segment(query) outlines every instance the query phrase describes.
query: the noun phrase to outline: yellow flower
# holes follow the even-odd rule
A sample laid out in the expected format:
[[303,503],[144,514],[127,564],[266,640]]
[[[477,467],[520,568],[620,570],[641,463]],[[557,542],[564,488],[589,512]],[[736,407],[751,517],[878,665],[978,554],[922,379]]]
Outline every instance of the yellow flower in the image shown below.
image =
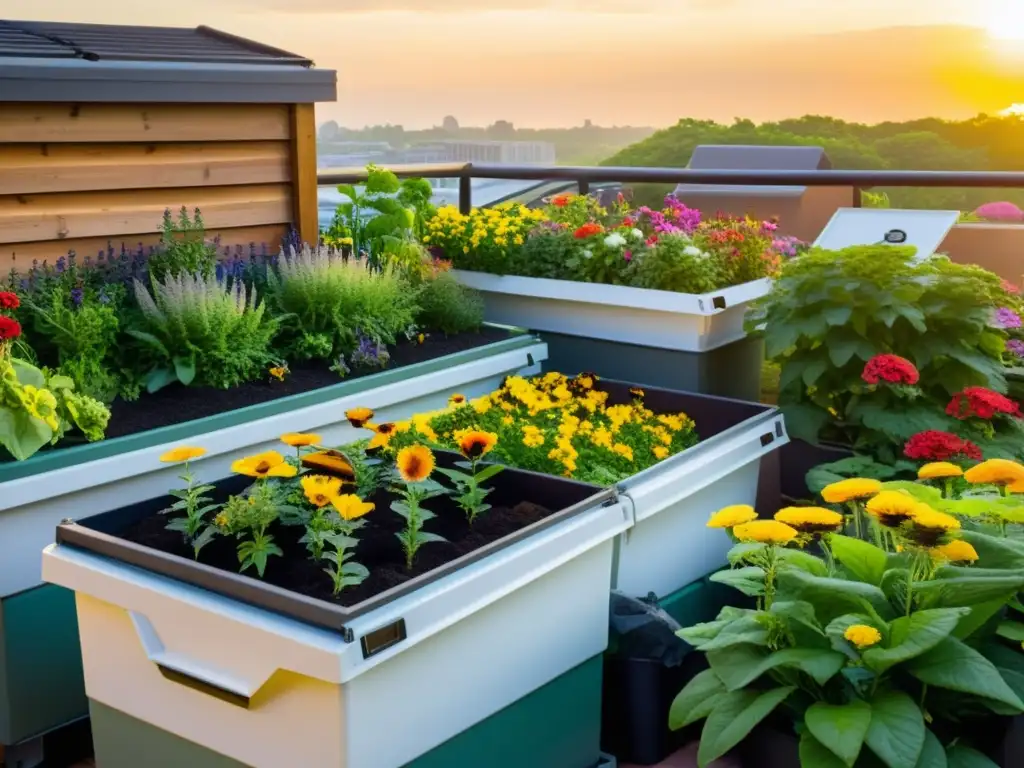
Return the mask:
[[41,389],[31,385],[23,385],[17,393],[22,405],[29,415],[45,423],[52,431],[56,431],[59,426],[56,409],[57,405],[56,397],[48,389]]
[[408,483],[420,482],[428,478],[435,468],[435,461],[433,453],[426,446],[414,445],[402,449],[398,454],[397,461],[397,467],[403,480]]
[[367,514],[375,508],[375,504],[363,502],[358,496],[352,494],[348,494],[334,497],[331,501],[332,505],[342,519],[348,521],[357,519]]
[[919,469],[917,475],[919,479],[931,479],[950,478],[960,476],[964,474],[962,469],[953,463],[947,462],[933,462],[924,465]]
[[740,541],[770,544],[786,544],[794,539],[798,533],[795,529],[788,525],[774,520],[755,520],[734,527],[732,532]]
[[502,418],[502,423],[507,426],[513,424],[514,420],[512,416],[507,415]]
[[971,544],[961,539],[955,539],[945,544],[934,547],[931,551],[933,558],[953,562],[974,562],[978,560],[978,554]]
[[459,406],[463,405],[466,401],[466,397],[461,394],[455,393],[450,396],[448,400],[449,404],[455,406]]
[[159,461],[166,463],[173,463],[186,462],[204,456],[207,452],[205,448],[188,446],[181,446],[170,450],[161,455]]
[[617,443],[612,447],[613,452],[627,459],[631,463],[634,459],[632,448],[622,443]]
[[859,624],[849,626],[844,633],[845,639],[860,649],[868,648],[880,642],[882,638],[880,632],[872,626]]
[[757,514],[753,507],[746,505],[732,505],[724,508],[713,514],[705,526],[711,528],[732,528],[735,526],[750,522],[757,519]]
[[841,528],[843,524],[843,516],[835,511],[819,507],[788,507],[780,510],[774,515],[774,519],[790,526],[801,532],[810,533],[829,531],[834,531]]
[[312,433],[287,433],[280,436],[280,440],[287,445],[294,447],[306,447],[318,444],[323,440],[320,435]]
[[461,453],[468,459],[477,459],[492,450],[497,442],[497,435],[493,433],[480,431],[469,431],[459,439],[459,448]]
[[961,527],[959,520],[953,516],[934,510],[926,503],[920,503],[915,506],[911,516],[911,526],[907,534],[912,539],[919,544],[926,547],[935,547],[944,535]]
[[901,491],[882,491],[867,502],[866,509],[868,513],[878,519],[881,524],[888,527],[897,527],[910,518],[919,502],[908,494]]
[[341,491],[342,483],[341,479],[318,475],[307,475],[302,478],[300,483],[307,499],[310,503],[319,508],[327,506]]
[[371,409],[363,407],[359,407],[347,410],[345,415],[353,427],[361,428],[373,418],[374,413]]
[[472,401],[470,402],[476,413],[482,415],[487,413],[491,409],[492,405],[489,397],[485,396]]
[[283,381],[290,370],[285,366],[277,366],[269,369],[270,375],[275,378],[279,381]]
[[241,459],[232,463],[231,468],[232,472],[252,477],[262,478],[273,477],[294,477],[297,473],[297,469],[286,462],[284,457],[276,451],[270,451],[253,456]]
[[652,450],[653,454],[658,460],[662,460],[666,458],[669,454],[669,450],[661,445],[656,445]]
[[351,465],[340,452],[332,450],[326,450],[304,455],[301,459],[302,466],[348,479],[354,479],[354,470]]
[[870,497],[878,493],[881,489],[881,482],[873,479],[859,478],[851,478],[827,485],[820,494],[827,503],[841,503]]
[[368,444],[366,450],[367,453],[373,453],[387,447],[390,442],[390,434],[382,433],[376,432]]
[[964,474],[964,478],[971,484],[982,484],[1011,485],[1024,480],[1024,466],[1014,461],[1003,459],[989,459],[967,470]]

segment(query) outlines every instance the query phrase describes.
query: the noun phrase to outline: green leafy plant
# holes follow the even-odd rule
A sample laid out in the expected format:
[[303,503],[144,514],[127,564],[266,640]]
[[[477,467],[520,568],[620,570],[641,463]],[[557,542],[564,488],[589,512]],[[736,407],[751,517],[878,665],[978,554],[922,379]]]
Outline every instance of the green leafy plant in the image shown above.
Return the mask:
[[149,271],[153,279],[159,281],[169,277],[176,278],[185,275],[209,278],[214,275],[217,259],[216,248],[206,240],[205,226],[199,208],[195,209],[192,219],[184,205],[179,211],[177,219],[173,218],[169,209],[165,210],[161,229],[162,237],[160,248],[149,257]]
[[630,283],[636,287],[692,293],[708,293],[721,285],[722,279],[716,260],[706,251],[695,245],[691,237],[681,234],[662,236],[655,246],[639,258],[634,258],[631,268]]
[[268,364],[275,360],[270,344],[278,331],[279,319],[271,317],[254,292],[238,281],[229,287],[214,277],[199,277],[188,273],[153,281],[152,294],[138,279],[134,283],[134,293],[141,311],[139,321],[142,328],[128,328],[127,333],[144,344],[145,355],[150,365],[145,387],[152,393],[172,383],[227,388],[262,377]]
[[324,570],[331,578],[333,585],[333,593],[336,597],[346,586],[356,586],[362,583],[369,575],[369,571],[365,566],[350,559],[350,553],[358,544],[357,540],[342,533],[336,533],[326,537],[326,542],[331,548],[322,555],[330,564]]
[[[939,256],[915,263],[913,248],[879,245],[854,247],[835,252],[816,250],[786,263],[770,295],[758,303],[747,320],[751,331],[763,325],[767,357],[780,365],[779,400],[792,435],[813,442],[825,440],[848,444],[890,463],[909,438],[923,431],[954,431],[957,422],[944,412],[952,396],[965,388],[979,385],[1002,393],[1007,388],[1001,360],[1006,333],[992,325],[992,314],[1006,295],[998,277],[979,268],[954,264]],[[911,385],[900,390],[885,380],[867,381],[865,366],[879,355],[897,355],[916,368]],[[1011,436],[1011,451],[1024,445]]]
[[466,514],[468,521],[471,526],[481,514],[491,508],[484,502],[492,489],[486,488],[482,485],[503,470],[504,466],[500,464],[492,464],[482,469],[478,469],[481,459],[495,447],[498,438],[496,434],[470,429],[459,436],[459,450],[468,461],[458,462],[457,466],[468,469],[468,473],[460,470],[438,467],[437,471],[452,480],[456,487],[456,491],[453,497]]
[[434,276],[426,279],[422,284],[416,300],[418,310],[415,317],[416,325],[421,328],[448,334],[454,334],[478,331],[484,320],[484,302],[479,292],[464,286],[450,272],[439,272]]
[[572,231],[565,225],[543,223],[526,237],[522,247],[511,251],[508,258],[508,273],[530,277],[553,279],[572,279],[574,272],[568,261],[574,258],[577,251],[577,243]]
[[336,189],[349,200],[338,205],[330,232],[346,233],[352,240],[355,253],[363,251],[375,256],[381,251],[384,237],[403,238],[422,227],[421,221],[433,211],[429,201],[433,193],[429,183],[421,179],[399,180],[393,172],[370,164],[367,168],[368,179],[361,189],[349,184],[342,184]]
[[[870,498],[866,506],[873,531],[885,530],[884,540],[899,546],[885,547],[838,533],[843,517],[821,507],[781,509],[774,520],[756,520],[752,508],[730,507],[714,515],[708,525],[728,528],[737,543],[729,553],[730,568],[711,577],[757,599],[756,609],[724,608],[715,621],[681,630],[678,635],[704,653],[711,667],[691,680],[672,703],[669,725],[674,730],[705,719],[698,758],[701,767],[726,753],[783,704],[800,737],[800,762],[806,768],[883,765],[895,768],[941,765],[970,749],[979,766],[995,766],[969,747],[973,722],[1024,712],[1019,676],[1024,669],[1024,657],[1004,645],[995,632],[1001,617],[1024,582],[1024,548],[1010,556],[998,538],[979,532],[961,533],[958,519],[928,504],[941,502],[939,490],[912,483],[879,485],[859,478],[826,489],[825,498],[835,501]],[[802,550],[810,544],[821,547],[823,558]]]
[[182,532],[186,542],[193,550],[194,558],[198,560],[200,550],[214,538],[217,533],[217,528],[208,524],[205,518],[207,514],[217,509],[218,505],[213,503],[213,498],[207,495],[216,486],[199,483],[189,468],[190,461],[206,454],[205,449],[189,446],[183,446],[173,449],[161,456],[161,461],[168,463],[182,463],[182,473],[178,476],[185,484],[185,488],[172,490],[169,494],[179,499],[161,514],[184,513],[183,517],[175,517],[166,526],[168,530]]
[[423,445],[414,445],[399,450],[396,461],[396,476],[392,491],[403,497],[401,501],[393,501],[390,508],[406,520],[406,527],[396,534],[404,551],[407,569],[411,570],[417,553],[424,544],[445,541],[443,537],[423,530],[423,525],[437,515],[422,506],[423,502],[446,493],[445,488],[429,478],[436,465],[432,452]]
[[254,566],[262,579],[270,556],[283,556],[283,552],[267,529],[279,518],[278,506],[273,496],[273,492],[264,482],[250,488],[249,495],[232,496],[221,508],[215,519],[215,526],[218,531],[227,535],[234,535],[239,541],[237,552],[241,573]]

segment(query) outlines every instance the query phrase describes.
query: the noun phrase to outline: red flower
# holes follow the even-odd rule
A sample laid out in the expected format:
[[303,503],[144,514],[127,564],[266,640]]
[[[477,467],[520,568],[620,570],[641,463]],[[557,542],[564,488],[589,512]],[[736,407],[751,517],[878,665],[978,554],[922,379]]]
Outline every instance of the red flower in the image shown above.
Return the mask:
[[21,334],[21,324],[16,320],[6,316],[0,316],[0,342],[18,338]]
[[563,194],[557,196],[552,199],[552,205],[561,208],[566,207],[570,203],[571,199],[571,195],[567,194]]
[[953,434],[935,430],[929,430],[913,435],[906,443],[904,449],[904,455],[911,459],[925,461],[946,461],[959,458],[966,458],[976,460],[982,460],[982,454],[980,448],[970,441],[961,438]]
[[1021,417],[1021,412],[1017,403],[1002,395],[986,388],[974,386],[966,388],[961,392],[955,394],[946,408],[946,414],[963,420],[972,417],[976,417],[987,420],[998,414],[1004,414],[1016,417]]
[[1001,282],[1001,286],[1004,291],[1010,294],[1016,295],[1020,293],[1020,288],[1017,286],[1004,279]]
[[20,300],[16,294],[9,292],[0,292],[0,309],[6,309],[10,310],[17,309],[20,305]]
[[883,382],[894,384],[914,385],[918,382],[920,377],[917,369],[908,359],[892,354],[881,354],[873,357],[866,363],[861,376],[864,381],[873,385]]
[[584,239],[601,233],[604,231],[603,226],[597,223],[587,223],[576,230],[574,235],[576,239]]
[[633,228],[635,225],[635,220],[630,217],[626,217],[623,221],[621,226],[625,228]]

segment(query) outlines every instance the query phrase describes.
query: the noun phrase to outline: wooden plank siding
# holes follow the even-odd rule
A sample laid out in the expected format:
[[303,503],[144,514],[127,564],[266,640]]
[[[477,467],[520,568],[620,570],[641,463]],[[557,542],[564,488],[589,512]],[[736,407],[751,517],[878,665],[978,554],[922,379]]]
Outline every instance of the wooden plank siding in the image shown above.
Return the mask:
[[315,130],[312,105],[246,105],[161,104],[157,105],[0,103],[0,267],[22,269],[36,260],[52,260],[72,249],[93,255],[108,244],[156,243],[164,209],[200,208],[209,233],[221,233],[224,246],[264,241],[274,248],[293,221],[308,240],[317,237]]

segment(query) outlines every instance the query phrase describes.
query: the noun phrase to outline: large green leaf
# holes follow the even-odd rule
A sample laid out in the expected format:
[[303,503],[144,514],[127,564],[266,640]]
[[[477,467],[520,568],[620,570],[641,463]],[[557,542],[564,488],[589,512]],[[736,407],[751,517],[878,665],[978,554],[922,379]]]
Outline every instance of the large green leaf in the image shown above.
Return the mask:
[[817,619],[812,605],[802,601],[774,601],[769,612],[786,620],[790,631],[794,635],[796,647],[823,648],[829,648],[830,644],[820,623]]
[[870,703],[872,712],[871,720],[865,740],[870,749],[890,768],[917,768],[918,760],[924,745],[926,729],[921,709],[907,694],[900,691],[889,691],[878,694]]
[[810,729],[803,729],[799,744],[799,752],[800,768],[843,768],[847,765],[812,735]]
[[1005,598],[1002,597],[973,605],[969,613],[961,617],[956,628],[952,634],[959,639],[965,640],[984,627],[1001,611],[1006,603]]
[[887,556],[883,550],[870,543],[854,538],[841,535],[832,535],[829,540],[835,558],[856,578],[860,581],[877,586],[881,584],[882,576],[886,568]]
[[23,360],[14,357],[10,362],[15,372],[18,382],[24,386],[32,386],[41,389],[46,387],[46,382],[45,377],[40,369]]
[[862,613],[874,611],[884,619],[891,617],[893,613],[892,609],[884,593],[875,585],[835,578],[819,577],[794,569],[786,569],[779,572],[777,579],[777,598],[784,600],[802,600],[812,604],[819,619],[826,622],[844,613]]
[[753,682],[766,672],[779,667],[791,667],[799,669],[807,674],[822,686],[839,671],[845,662],[845,655],[828,649],[789,648],[772,652],[750,645],[737,645],[707,652],[707,659],[716,674],[730,691],[741,689]]
[[1024,572],[1008,572],[1001,576],[968,576],[949,578],[940,578],[914,584],[914,593],[921,601],[921,605],[931,608],[948,607],[968,607],[1002,597],[1007,600],[1024,586]]
[[20,408],[16,410],[0,407],[0,443],[17,461],[25,460],[34,454],[52,439],[53,433],[49,426],[39,419],[32,416]]
[[723,695],[708,717],[703,728],[698,753],[698,768],[705,768],[713,761],[724,755],[746,737],[751,731],[796,689],[792,686],[773,688],[767,692],[747,691],[736,691]]
[[1024,623],[1012,620],[1007,620],[999,623],[996,631],[999,636],[1018,644],[1024,643]]
[[956,638],[946,637],[935,647],[908,663],[906,669],[918,679],[929,685],[970,694],[1002,703],[1024,712],[1024,704],[1005,681],[994,665],[977,651]]
[[669,714],[669,726],[671,730],[677,730],[705,717],[711,712],[720,696],[726,693],[725,686],[712,669],[708,669],[699,673],[691,679],[675,698],[672,703]]
[[997,764],[982,753],[962,743],[957,743],[950,747],[946,755],[948,768],[1000,768]]
[[906,492],[920,501],[934,505],[939,505],[942,501],[942,492],[935,487],[927,486],[915,481],[895,480],[882,483],[882,490],[894,490]]
[[820,558],[798,549],[779,549],[778,554],[779,560],[786,564],[800,569],[817,576],[826,576],[828,572],[825,562]]
[[863,701],[856,699],[846,704],[840,705],[832,705],[820,702],[813,703],[805,712],[805,723],[811,734],[844,762],[848,766],[853,766],[860,752],[871,721],[871,706]]
[[965,530],[960,533],[962,538],[971,544],[979,555],[977,566],[987,568],[1014,569],[1024,569],[1024,542],[1008,538],[1001,538],[975,531]]
[[760,596],[764,594],[765,570],[756,566],[746,566],[738,568],[721,570],[714,573],[708,578],[712,581],[728,585],[749,596]]
[[[698,649],[704,652],[725,648],[741,644],[752,644],[762,646],[767,644],[768,634],[766,627],[761,623],[756,615],[736,619],[716,634],[714,638],[695,644]],[[678,633],[676,635],[689,642],[687,635]]]
[[942,744],[931,730],[926,729],[924,743],[916,768],[947,768],[947,759],[945,750]]
[[918,611],[907,617],[899,617],[890,624],[888,647],[871,647],[862,652],[863,662],[877,672],[884,672],[896,664],[910,660],[933,648],[953,632],[961,618],[971,610],[966,608],[949,608]]
[[800,439],[817,445],[821,431],[832,419],[826,410],[810,403],[784,404],[783,411],[787,430],[792,438]]

